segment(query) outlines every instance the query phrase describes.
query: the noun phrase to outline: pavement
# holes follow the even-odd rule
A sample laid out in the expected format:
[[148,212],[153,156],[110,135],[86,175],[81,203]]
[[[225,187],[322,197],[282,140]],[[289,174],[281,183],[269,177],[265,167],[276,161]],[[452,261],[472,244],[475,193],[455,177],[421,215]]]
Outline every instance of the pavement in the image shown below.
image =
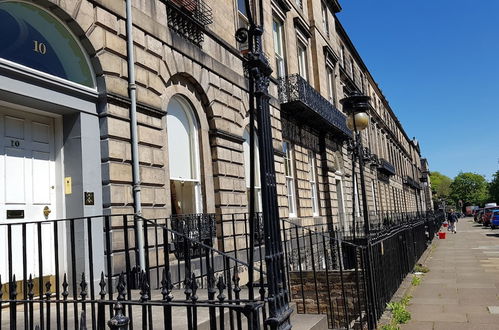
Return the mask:
[[401,326],[401,330],[424,330],[428,329],[437,330],[456,330],[465,329],[480,330],[499,329],[499,229],[493,230],[474,223],[472,218],[467,217],[459,220],[456,234],[446,231],[446,239],[436,239],[435,247],[426,261],[426,265],[431,270],[422,277],[421,284],[412,290],[412,298],[408,307],[411,314],[411,320],[406,324]]

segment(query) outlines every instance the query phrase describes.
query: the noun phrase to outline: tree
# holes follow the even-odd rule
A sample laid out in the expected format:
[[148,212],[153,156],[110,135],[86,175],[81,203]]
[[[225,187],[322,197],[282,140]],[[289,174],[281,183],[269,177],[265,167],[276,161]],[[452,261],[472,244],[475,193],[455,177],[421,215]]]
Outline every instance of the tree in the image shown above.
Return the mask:
[[489,185],[489,194],[492,202],[499,202],[499,171],[497,171],[497,172],[493,174],[493,178]]
[[450,196],[450,186],[452,182],[452,179],[441,173],[436,171],[432,171],[430,175],[431,184],[433,192],[435,196],[435,198],[446,198]]
[[450,186],[450,196],[456,203],[461,200],[464,203],[470,203],[474,205],[482,204],[486,202],[488,197],[488,184],[484,176],[479,174],[468,172],[460,172],[454,179]]

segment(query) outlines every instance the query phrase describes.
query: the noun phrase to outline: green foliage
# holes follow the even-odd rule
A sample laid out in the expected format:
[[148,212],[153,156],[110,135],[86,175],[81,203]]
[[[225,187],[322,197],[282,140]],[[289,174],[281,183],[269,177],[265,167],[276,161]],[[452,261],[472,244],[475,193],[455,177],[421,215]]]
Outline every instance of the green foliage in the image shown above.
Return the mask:
[[420,264],[416,264],[414,268],[414,272],[428,273],[429,272],[429,268]]
[[493,202],[499,202],[499,171],[497,171],[497,172],[493,174],[493,176],[492,180],[489,185],[489,189],[490,201]]
[[417,286],[420,285],[421,281],[421,278],[418,276],[414,275],[411,281],[411,283],[413,286]]
[[452,182],[452,179],[436,171],[432,171],[430,174],[431,185],[434,192],[436,198],[445,198],[450,196],[450,186]]
[[411,318],[411,314],[406,309],[412,296],[406,296],[398,302],[392,302],[387,304],[387,307],[391,310],[392,316],[392,322],[389,324],[394,327],[396,327],[391,329],[398,329],[397,324],[404,324],[408,322]]
[[474,205],[482,204],[486,202],[488,198],[488,185],[484,176],[479,174],[468,172],[460,172],[454,179],[450,186],[451,193],[451,197],[455,202],[461,200],[465,203],[469,202]]
[[381,330],[400,330],[400,327],[398,325],[388,324],[387,325],[383,325],[381,328]]

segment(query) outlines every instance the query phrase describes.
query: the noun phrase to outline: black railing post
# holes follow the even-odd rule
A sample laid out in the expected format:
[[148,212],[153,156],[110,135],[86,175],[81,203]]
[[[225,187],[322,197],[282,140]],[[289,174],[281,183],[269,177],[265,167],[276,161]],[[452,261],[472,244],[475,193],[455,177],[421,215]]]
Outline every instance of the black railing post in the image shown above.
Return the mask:
[[[270,77],[272,70],[263,52],[262,46],[263,24],[263,5],[261,0],[259,2],[259,25],[256,24],[252,14],[252,8],[249,0],[245,0],[246,10],[249,22],[249,29],[241,28],[236,33],[236,39],[242,43],[248,41],[251,46],[245,60],[244,65],[248,72],[252,86],[250,90],[250,103],[255,101],[255,108],[258,126],[258,134],[262,195],[262,199],[265,240],[265,257],[267,272],[269,311],[269,317],[265,322],[272,329],[287,329],[291,328],[289,317],[292,311],[289,306],[287,289],[285,279],[283,252],[281,241],[279,216],[278,209],[272,132],[269,103],[270,96],[268,90]],[[255,147],[250,144],[250,148]]]

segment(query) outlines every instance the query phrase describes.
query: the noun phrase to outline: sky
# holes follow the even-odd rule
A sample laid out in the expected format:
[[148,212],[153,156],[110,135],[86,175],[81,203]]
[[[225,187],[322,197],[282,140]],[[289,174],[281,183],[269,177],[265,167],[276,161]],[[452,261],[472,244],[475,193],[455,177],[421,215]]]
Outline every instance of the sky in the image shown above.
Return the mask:
[[486,176],[488,181],[499,168],[499,0],[424,0],[420,1],[400,0],[339,0],[343,9],[337,16],[402,124],[409,138],[415,137],[420,142],[422,157],[427,157],[431,171],[438,171],[452,178],[460,172],[475,172]]

